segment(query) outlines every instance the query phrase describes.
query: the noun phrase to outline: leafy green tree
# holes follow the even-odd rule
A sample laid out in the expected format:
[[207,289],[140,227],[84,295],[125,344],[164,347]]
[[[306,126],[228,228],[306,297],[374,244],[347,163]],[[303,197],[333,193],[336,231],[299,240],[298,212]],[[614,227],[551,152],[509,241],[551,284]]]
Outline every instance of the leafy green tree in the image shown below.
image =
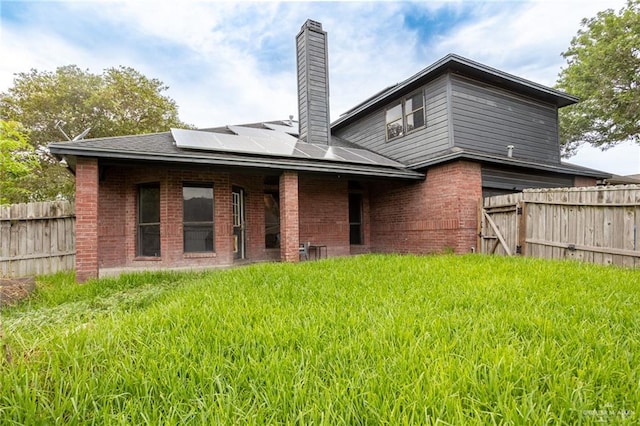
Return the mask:
[[24,181],[37,172],[40,167],[40,161],[33,147],[29,144],[27,135],[25,131],[19,123],[15,122],[0,120],[0,204],[10,204],[29,201],[29,192],[24,186]]
[[58,164],[45,148],[48,143],[72,138],[90,128],[87,138],[107,137],[167,131],[170,127],[190,127],[178,119],[178,109],[174,100],[162,94],[168,89],[160,80],[146,77],[131,67],[108,68],[100,76],[72,65],[58,67],[55,72],[32,70],[26,73],[18,73],[11,88],[6,92],[0,94],[0,118],[22,123],[30,132],[30,141],[40,157],[42,172],[27,183],[33,200],[45,200],[61,196],[71,199],[74,195],[73,176]]
[[640,144],[640,0],[628,0],[627,5],[617,13],[610,9],[598,13],[596,17],[582,20],[581,28],[572,40],[568,49],[562,54],[569,64],[560,72],[557,87],[579,97],[580,103],[560,110],[561,138],[565,155],[570,155],[584,142],[606,149],[625,140],[632,140]]

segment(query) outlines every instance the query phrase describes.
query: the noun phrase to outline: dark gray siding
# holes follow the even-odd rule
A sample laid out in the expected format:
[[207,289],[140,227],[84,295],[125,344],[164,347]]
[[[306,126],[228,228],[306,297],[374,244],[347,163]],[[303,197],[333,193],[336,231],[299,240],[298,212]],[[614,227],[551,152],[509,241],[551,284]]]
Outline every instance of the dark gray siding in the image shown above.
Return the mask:
[[299,110],[300,138],[311,143],[328,144],[329,138],[329,89],[327,55],[327,45],[326,34],[319,23],[306,21],[296,39],[297,49],[298,93]]
[[557,118],[557,109],[554,105],[542,103],[516,94],[507,92],[464,77],[451,75],[453,140],[454,145],[466,149],[474,150],[502,156],[506,156],[508,145],[514,145],[513,157],[529,161],[560,164]]
[[524,171],[516,169],[500,168],[482,166],[482,178],[483,194],[495,195],[501,193],[518,192],[526,188],[541,188],[564,187],[571,187],[574,183],[574,176],[531,171]]
[[443,75],[420,89],[425,91],[426,121],[426,127],[415,131],[404,136],[387,142],[385,135],[385,109],[398,101],[397,99],[382,108],[351,124],[334,133],[340,137],[395,160],[410,164],[428,157],[437,152],[445,150],[450,147],[449,128],[447,105],[447,76]]

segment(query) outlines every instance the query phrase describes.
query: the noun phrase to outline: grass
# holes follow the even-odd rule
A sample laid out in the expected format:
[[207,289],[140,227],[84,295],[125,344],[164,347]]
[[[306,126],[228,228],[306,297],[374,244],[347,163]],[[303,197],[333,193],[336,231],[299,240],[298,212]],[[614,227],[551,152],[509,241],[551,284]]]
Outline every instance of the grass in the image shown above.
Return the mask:
[[425,257],[369,255],[296,264],[265,264],[208,273],[165,273],[130,275],[75,285],[71,274],[42,277],[32,298],[2,313],[6,342],[14,360],[0,364],[0,424],[96,423],[101,424],[491,424],[637,424],[640,414],[640,271],[565,262],[474,255]]

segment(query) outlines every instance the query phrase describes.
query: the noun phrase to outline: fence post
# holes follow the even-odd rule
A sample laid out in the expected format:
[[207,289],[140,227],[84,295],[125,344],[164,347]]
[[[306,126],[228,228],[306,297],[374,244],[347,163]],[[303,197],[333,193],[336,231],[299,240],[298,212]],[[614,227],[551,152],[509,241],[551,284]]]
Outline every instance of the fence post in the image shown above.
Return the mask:
[[526,256],[526,244],[527,222],[527,208],[526,203],[523,199],[516,204],[517,222],[518,233],[517,234],[517,241],[516,252],[522,256]]
[[476,246],[475,253],[482,253],[483,249],[482,245],[483,245],[482,235],[483,229],[483,220],[484,220],[482,211],[484,206],[484,197],[480,197],[477,203],[477,225],[476,242]]

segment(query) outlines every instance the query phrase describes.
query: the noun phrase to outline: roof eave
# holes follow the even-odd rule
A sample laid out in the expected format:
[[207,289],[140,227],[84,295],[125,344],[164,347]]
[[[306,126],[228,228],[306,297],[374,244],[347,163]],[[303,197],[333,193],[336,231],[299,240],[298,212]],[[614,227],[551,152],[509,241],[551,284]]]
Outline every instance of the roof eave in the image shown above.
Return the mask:
[[610,177],[610,174],[602,171],[576,166],[564,164],[556,165],[530,162],[511,158],[494,156],[476,152],[461,151],[457,152],[453,152],[408,165],[407,167],[414,170],[420,170],[432,166],[451,161],[465,159],[500,165],[532,169],[563,174],[576,175],[604,179]]
[[189,156],[170,154],[151,154],[145,152],[85,149],[78,147],[65,147],[61,145],[52,144],[48,146],[53,154],[64,156],[89,157],[150,162],[213,165],[236,167],[245,167],[255,169],[288,170],[328,173],[337,173],[347,175],[369,176],[415,180],[421,180],[425,178],[424,174],[414,170],[391,167],[357,164],[353,163],[338,163],[330,161],[314,161],[276,157],[247,156],[239,155],[220,155],[210,154],[206,156]]

